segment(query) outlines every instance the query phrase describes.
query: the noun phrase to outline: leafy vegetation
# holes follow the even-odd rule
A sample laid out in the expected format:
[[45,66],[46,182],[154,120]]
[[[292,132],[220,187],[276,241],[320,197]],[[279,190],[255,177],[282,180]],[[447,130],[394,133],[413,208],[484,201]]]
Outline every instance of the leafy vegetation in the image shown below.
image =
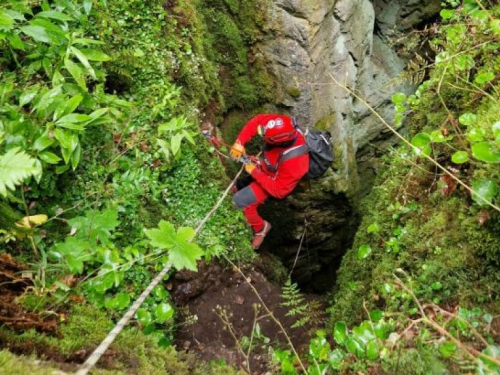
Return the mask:
[[[82,0],[7,1],[0,8],[0,240],[3,249],[30,265],[24,272],[33,286],[17,298],[27,312],[56,317],[61,325],[56,336],[28,329],[20,334],[1,326],[0,341],[19,351],[35,351],[62,361],[82,361],[76,354],[96,346],[160,270],[169,265],[196,271],[198,262],[222,256],[247,264],[256,256],[242,238],[251,236],[241,214],[225,202],[193,243],[195,230],[227,184],[220,162],[198,135],[196,123],[204,117],[218,122],[222,114],[234,109],[250,111],[273,100],[269,96],[272,80],[259,56],[253,56],[252,45],[262,39],[266,0],[253,2],[188,0],[115,2]],[[443,3],[442,22],[430,43],[437,56],[432,64],[417,60],[418,81],[425,79],[413,95],[394,94],[395,126],[409,126],[409,144],[389,151],[373,192],[362,204],[363,220],[353,246],[343,260],[331,301],[329,325],[317,332],[301,362],[293,351],[276,349],[261,330],[257,306],[252,331],[238,342],[240,352],[247,360],[253,350],[272,351],[278,371],[292,375],[305,365],[308,374],[322,374],[337,371],[408,373],[422,374],[464,370],[487,374],[500,371],[499,336],[492,328],[499,320],[499,253],[500,119],[498,115],[500,63],[500,6],[480,1],[466,0],[462,4],[449,0]],[[171,347],[177,322],[168,286],[163,282],[154,289],[134,317],[133,323],[112,346],[114,356],[100,373],[119,373],[134,367],[138,373],[233,373],[232,369],[219,365],[198,365]],[[315,319],[314,308],[289,280],[283,290],[284,305],[299,329]],[[14,367],[10,353],[0,352],[0,367],[8,372]],[[226,121],[228,135],[243,123],[236,112]],[[23,370],[35,373],[30,359],[21,361]],[[288,93],[295,97],[301,94],[292,86]]]
[[[198,238],[198,244],[191,243],[194,229],[218,199],[225,181],[224,171],[205,143],[198,141],[197,123],[202,109],[214,100],[220,100],[219,111],[230,109],[225,105],[217,74],[219,62],[212,53],[215,41],[209,40],[203,16],[195,12],[195,1],[164,2],[55,1],[9,1],[0,6],[0,200],[1,217],[0,236],[2,248],[29,264],[27,276],[32,278],[33,290],[19,298],[26,309],[38,313],[62,314],[71,301],[85,302],[110,323],[121,316],[161,269],[170,262],[178,269],[186,267],[194,271],[201,256],[208,261],[226,251],[232,260],[248,260],[255,256],[246,241],[237,241],[237,235],[250,236],[240,212],[236,214],[229,202],[225,202]],[[133,317],[153,349],[160,351],[171,345],[175,324],[175,317],[168,290],[160,283]],[[55,343],[55,338],[32,331],[29,340]],[[75,336],[71,334],[72,347],[57,350],[67,356],[78,350]],[[111,327],[93,325],[91,334],[103,335]],[[235,49],[245,51],[244,39],[236,39]],[[245,54],[245,58],[234,65],[245,64],[243,71],[250,68]],[[3,333],[13,341],[16,336],[6,329]],[[70,309],[75,318],[80,316],[80,310]],[[154,373],[153,366],[142,372]]]

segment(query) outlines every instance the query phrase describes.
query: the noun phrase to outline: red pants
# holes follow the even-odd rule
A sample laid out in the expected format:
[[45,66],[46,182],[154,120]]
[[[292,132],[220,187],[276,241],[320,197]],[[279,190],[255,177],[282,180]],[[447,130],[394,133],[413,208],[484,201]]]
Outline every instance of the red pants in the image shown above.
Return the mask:
[[233,197],[233,201],[238,208],[242,209],[246,220],[253,230],[256,233],[262,230],[264,226],[264,221],[258,213],[258,207],[263,204],[268,199],[269,195],[261,186],[251,179],[252,180],[247,179],[237,183],[238,192]]

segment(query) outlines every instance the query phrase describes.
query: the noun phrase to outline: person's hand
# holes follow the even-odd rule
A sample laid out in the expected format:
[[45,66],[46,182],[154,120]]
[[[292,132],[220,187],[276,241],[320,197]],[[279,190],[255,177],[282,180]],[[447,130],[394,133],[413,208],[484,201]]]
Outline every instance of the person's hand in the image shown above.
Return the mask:
[[251,162],[249,162],[245,164],[245,168],[246,172],[250,175],[252,175],[252,173],[256,168],[257,167],[255,163]]
[[238,161],[239,161],[245,152],[245,149],[243,145],[237,140],[233,145],[230,151],[230,156],[233,160]]

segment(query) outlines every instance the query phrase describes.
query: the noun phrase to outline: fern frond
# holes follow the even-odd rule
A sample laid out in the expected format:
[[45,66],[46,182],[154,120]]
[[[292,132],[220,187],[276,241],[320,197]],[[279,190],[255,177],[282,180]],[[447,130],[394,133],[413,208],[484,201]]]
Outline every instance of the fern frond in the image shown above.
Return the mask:
[[13,210],[6,202],[0,201],[0,229],[8,230],[11,229],[16,229],[15,223],[22,219],[22,215]]
[[7,190],[14,190],[16,186],[20,184],[29,177],[34,176],[38,176],[41,174],[41,170],[39,166],[37,166],[37,160],[33,158],[24,152],[19,150],[19,148],[10,149],[6,154],[0,156],[0,195],[7,196]]
[[304,295],[300,291],[297,284],[291,282],[291,279],[288,279],[283,288],[281,296],[284,301],[280,303],[281,306],[288,307],[289,309],[285,316],[296,317],[299,319],[292,325],[292,328],[297,328],[302,327],[310,322],[310,318],[308,314],[309,304],[306,300]]

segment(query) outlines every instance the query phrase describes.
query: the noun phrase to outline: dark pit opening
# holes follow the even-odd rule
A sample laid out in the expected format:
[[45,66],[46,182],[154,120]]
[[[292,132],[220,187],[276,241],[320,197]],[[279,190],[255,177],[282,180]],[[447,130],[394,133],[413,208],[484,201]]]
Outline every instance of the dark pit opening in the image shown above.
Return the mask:
[[[268,235],[260,251],[266,251],[278,257],[289,271],[293,270],[291,277],[293,281],[297,283],[303,292],[312,293],[325,293],[333,289],[336,278],[336,273],[341,263],[343,256],[352,245],[359,222],[358,216],[349,199],[343,194],[326,193],[303,184],[293,195],[284,200],[272,200],[258,210],[262,216],[272,224],[272,230]],[[303,236],[302,246],[300,245]]]

